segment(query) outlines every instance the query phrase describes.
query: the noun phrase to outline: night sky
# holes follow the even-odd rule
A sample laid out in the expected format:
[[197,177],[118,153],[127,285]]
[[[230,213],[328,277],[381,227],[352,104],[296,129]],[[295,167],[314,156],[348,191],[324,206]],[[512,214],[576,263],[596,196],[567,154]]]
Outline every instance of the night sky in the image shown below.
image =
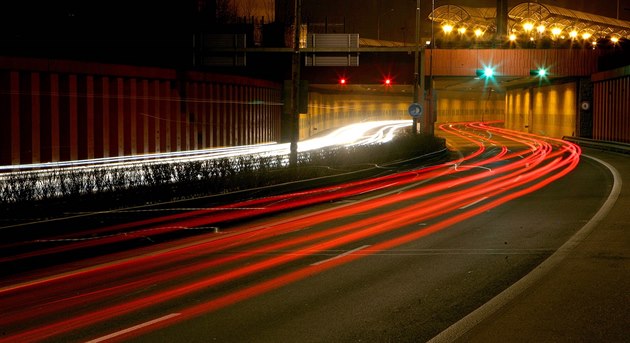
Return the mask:
[[37,57],[64,58],[73,57],[77,59],[98,60],[105,62],[157,65],[182,63],[178,59],[182,49],[191,45],[188,24],[192,6],[187,1],[111,0],[103,1],[67,0],[51,1],[35,0],[33,1],[4,1],[0,3],[0,55],[33,55]]

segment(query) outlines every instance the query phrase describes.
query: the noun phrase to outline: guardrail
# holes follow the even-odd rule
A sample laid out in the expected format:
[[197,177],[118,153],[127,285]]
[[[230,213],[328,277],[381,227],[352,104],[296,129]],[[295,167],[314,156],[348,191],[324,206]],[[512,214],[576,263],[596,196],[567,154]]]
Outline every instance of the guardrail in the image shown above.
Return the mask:
[[563,136],[562,139],[576,144],[580,146],[588,147],[593,148],[604,150],[617,152],[626,154],[630,154],[630,144],[622,143],[618,142],[597,140],[585,138],[569,136]]

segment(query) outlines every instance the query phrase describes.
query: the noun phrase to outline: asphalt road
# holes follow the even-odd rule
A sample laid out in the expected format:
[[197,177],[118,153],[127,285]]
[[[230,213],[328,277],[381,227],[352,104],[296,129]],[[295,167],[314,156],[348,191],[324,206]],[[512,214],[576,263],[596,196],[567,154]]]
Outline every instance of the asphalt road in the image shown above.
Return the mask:
[[480,308],[441,333],[432,342],[587,342],[627,342],[630,335],[628,320],[630,313],[630,239],[628,232],[630,228],[630,196],[628,184],[630,177],[630,156],[617,153],[585,149],[583,161],[600,166],[604,165],[615,178],[611,180],[613,188],[606,201],[595,216],[585,223],[579,231],[533,272]]
[[[614,186],[611,171],[596,161],[582,157],[577,165],[571,164],[575,155],[563,143],[546,141],[482,127],[462,127],[457,131],[443,133],[461,160],[427,172],[428,167],[396,179],[387,179],[363,189],[358,186],[328,190],[320,194],[302,194],[231,210],[252,212],[264,207],[282,206],[306,199],[341,193],[346,195],[253,218],[208,225],[215,213],[200,212],[190,217],[165,220],[159,225],[202,228],[208,233],[159,240],[140,246],[132,244],[128,250],[73,261],[6,278],[0,291],[0,306],[5,309],[0,340],[97,341],[131,340],[135,342],[422,342],[433,338],[529,274],[573,237],[601,208]],[[146,230],[157,223],[130,224]],[[143,213],[139,222],[151,217]],[[488,325],[490,334],[498,328]]]
[[[272,342],[420,342],[429,340],[453,323],[483,304],[528,273],[571,237],[597,210],[610,190],[610,175],[599,165],[583,158],[580,165],[573,173],[535,193],[516,200],[420,240],[357,260],[262,296],[142,337],[143,342],[167,341]],[[479,342],[497,341],[495,330],[491,330]],[[606,187],[592,187],[593,183]]]

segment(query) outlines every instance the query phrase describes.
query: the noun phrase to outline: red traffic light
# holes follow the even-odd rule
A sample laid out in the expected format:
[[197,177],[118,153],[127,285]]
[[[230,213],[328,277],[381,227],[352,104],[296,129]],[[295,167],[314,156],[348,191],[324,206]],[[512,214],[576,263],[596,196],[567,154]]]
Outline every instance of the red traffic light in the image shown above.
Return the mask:
[[347,81],[346,78],[340,78],[339,80],[339,84],[344,85],[348,82]]
[[387,86],[390,86],[392,82],[391,78],[387,78],[384,80],[384,84]]

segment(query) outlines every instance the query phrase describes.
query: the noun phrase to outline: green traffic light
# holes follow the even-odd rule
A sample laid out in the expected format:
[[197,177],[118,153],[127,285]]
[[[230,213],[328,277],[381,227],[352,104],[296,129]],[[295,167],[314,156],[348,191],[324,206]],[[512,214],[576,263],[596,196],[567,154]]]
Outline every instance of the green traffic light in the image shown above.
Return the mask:
[[483,72],[484,76],[488,78],[492,77],[494,73],[493,69],[489,67],[485,67]]
[[484,67],[484,69],[478,69],[476,70],[476,74],[478,77],[491,78],[494,76],[494,69],[491,67]]
[[541,67],[535,70],[530,70],[530,75],[535,76],[542,78],[546,77],[548,74],[548,72],[546,68]]

